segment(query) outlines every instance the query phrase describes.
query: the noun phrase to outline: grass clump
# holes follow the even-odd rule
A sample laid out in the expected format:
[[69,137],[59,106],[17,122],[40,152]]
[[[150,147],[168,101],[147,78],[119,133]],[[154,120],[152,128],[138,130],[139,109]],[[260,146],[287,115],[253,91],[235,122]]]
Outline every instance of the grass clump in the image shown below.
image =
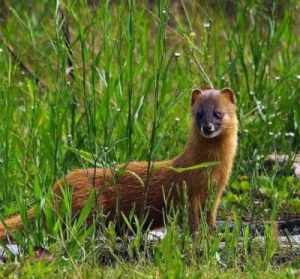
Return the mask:
[[[58,278],[128,277],[139,278],[215,278],[219,277],[296,278],[299,258],[297,251],[287,260],[289,264],[278,269],[274,259],[280,250],[273,242],[272,229],[265,227],[265,247],[256,247],[250,231],[241,224],[245,220],[275,220],[280,216],[299,213],[299,183],[291,174],[290,168],[265,170],[262,163],[267,154],[278,152],[292,156],[299,151],[300,128],[299,91],[300,65],[296,58],[299,51],[298,20],[299,4],[294,0],[284,4],[279,1],[269,5],[262,1],[249,1],[233,4],[232,13],[228,8],[231,2],[159,1],[152,4],[131,0],[127,2],[101,1],[95,7],[83,1],[65,1],[56,3],[51,1],[6,3],[7,13],[1,22],[0,45],[0,139],[0,218],[19,211],[26,221],[26,210],[34,205],[39,214],[33,224],[26,223],[24,231],[14,235],[22,250],[22,256],[16,264],[8,257],[9,264],[0,267],[0,276],[7,278],[17,275],[21,278],[42,278],[54,276]],[[182,150],[189,124],[189,101],[191,88],[212,84],[215,88],[231,87],[236,91],[240,124],[238,156],[231,182],[222,203],[221,216],[236,223],[234,231],[228,225],[222,233],[206,234],[195,242],[185,229],[179,229],[175,219],[168,224],[167,235],[158,244],[147,240],[147,229],[133,217],[128,221],[130,234],[118,235],[114,224],[103,225],[103,216],[99,215],[90,227],[85,221],[92,208],[92,200],[83,210],[76,221],[72,220],[69,204],[70,193],[66,192],[64,198],[66,202],[59,218],[54,216],[51,204],[52,184],[69,170],[80,167],[111,167],[130,160],[159,160],[172,157]],[[55,260],[35,260],[35,247],[45,247]],[[225,248],[219,248],[225,238]]]

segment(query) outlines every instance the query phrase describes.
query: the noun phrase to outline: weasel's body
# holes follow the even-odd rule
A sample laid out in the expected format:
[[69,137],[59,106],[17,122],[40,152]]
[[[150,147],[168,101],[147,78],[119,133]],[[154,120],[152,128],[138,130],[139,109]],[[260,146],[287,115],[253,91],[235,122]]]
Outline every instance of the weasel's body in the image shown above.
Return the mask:
[[[149,170],[147,162],[131,162],[125,166],[121,166],[121,171],[116,173],[110,169],[81,169],[73,171],[64,178],[56,183],[54,187],[54,194],[60,195],[62,187],[67,184],[72,187],[72,204],[74,213],[82,208],[93,190],[96,190],[97,204],[104,212],[108,214],[108,218],[113,219],[118,211],[126,215],[134,208],[137,214],[141,212],[149,212],[148,219],[155,227],[163,226],[163,212],[166,196],[176,200],[178,188],[186,185],[190,207],[190,220],[192,232],[196,230],[199,224],[200,208],[204,206],[209,194],[208,187],[210,182],[215,189],[216,197],[214,204],[209,213],[208,221],[211,226],[215,225],[217,210],[219,206],[222,194],[230,176],[237,146],[237,133],[238,125],[235,108],[235,104],[233,92],[227,88],[220,91],[212,89],[194,90],[192,94],[192,110],[193,122],[190,136],[183,153],[171,160],[158,162],[154,162]],[[19,214],[4,221],[6,226],[0,225],[0,239],[4,237],[6,228],[9,231],[19,229],[22,225]],[[197,169],[180,172],[175,171],[174,168],[187,168],[211,161],[219,163],[208,169]],[[29,218],[35,218],[31,208]]]
[[[171,192],[174,184],[179,182],[179,178],[174,171],[170,169],[173,161],[164,161],[162,162],[153,163],[151,170],[148,176],[148,162],[131,162],[118,173],[111,169],[81,169],[73,171],[55,185],[54,192],[60,197],[60,189],[66,184],[71,185],[73,194],[72,199],[72,204],[74,213],[82,208],[89,196],[94,192],[97,199],[97,203],[109,219],[113,219],[118,211],[126,215],[134,208],[136,214],[140,214],[144,208],[146,195],[146,188],[148,188],[147,208],[144,211],[148,210],[149,218],[155,222],[155,226],[159,226],[163,224],[161,211],[164,206],[164,196]],[[147,182],[147,176],[149,177]]]

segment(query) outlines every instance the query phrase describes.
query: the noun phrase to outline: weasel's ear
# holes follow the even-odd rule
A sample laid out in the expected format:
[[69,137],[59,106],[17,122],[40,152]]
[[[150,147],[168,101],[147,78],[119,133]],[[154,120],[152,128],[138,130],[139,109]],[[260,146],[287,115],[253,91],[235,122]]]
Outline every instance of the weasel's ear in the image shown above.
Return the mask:
[[191,100],[191,104],[192,106],[195,102],[197,98],[197,96],[201,94],[202,93],[200,89],[193,89],[192,92]]
[[236,103],[235,93],[229,88],[224,88],[220,91],[222,95],[223,94],[227,96],[226,97],[234,104]]

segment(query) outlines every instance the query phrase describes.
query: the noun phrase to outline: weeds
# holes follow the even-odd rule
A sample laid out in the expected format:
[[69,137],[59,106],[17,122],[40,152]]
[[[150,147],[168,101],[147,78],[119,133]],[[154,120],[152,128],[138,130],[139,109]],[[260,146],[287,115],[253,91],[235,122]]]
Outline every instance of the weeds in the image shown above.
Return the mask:
[[[247,1],[235,4],[233,14],[229,15],[224,5],[193,1],[181,3],[182,10],[170,1],[158,1],[152,6],[132,0],[127,3],[113,3],[106,1],[93,8],[84,1],[42,1],[29,4],[21,1],[10,7],[10,15],[1,23],[0,44],[0,158],[0,219],[15,212],[20,212],[25,223],[25,230],[14,235],[25,255],[33,256],[34,247],[43,247],[59,257],[47,269],[45,263],[28,259],[21,267],[11,266],[0,271],[2,277],[9,278],[14,270],[26,279],[35,274],[41,277],[54,271],[68,277],[91,278],[91,267],[100,262],[110,264],[93,270],[98,276],[115,278],[124,274],[134,278],[184,278],[213,277],[221,271],[225,278],[245,270],[245,278],[260,269],[262,276],[276,277],[269,268],[278,249],[269,226],[264,229],[264,248],[255,247],[249,228],[241,224],[245,220],[276,220],[279,215],[299,213],[299,183],[285,168],[283,176],[277,170],[269,171],[261,167],[265,156],[273,152],[294,155],[299,149],[299,125],[300,121],[299,98],[299,84],[300,66],[296,58],[299,51],[298,20],[299,4],[292,0],[284,8],[274,2],[268,9],[264,1]],[[114,223],[104,225],[102,212],[93,213],[93,198],[89,201],[76,220],[72,219],[69,191],[64,193],[64,205],[57,219],[52,206],[51,188],[54,182],[69,170],[80,167],[111,167],[132,160],[148,160],[148,172],[151,176],[151,162],[172,157],[182,150],[188,129],[190,92],[193,87],[212,84],[216,87],[232,87],[237,94],[240,123],[240,137],[239,152],[232,180],[223,200],[220,216],[234,221],[235,227],[226,226],[225,232],[210,233],[204,221],[202,226],[203,237],[192,241],[183,217],[179,227],[176,214],[168,221],[166,237],[157,244],[147,240],[148,228],[132,215],[130,220],[124,220],[130,232],[118,237]],[[38,214],[34,223],[26,222],[26,211],[33,203]],[[292,266],[281,270],[283,279],[298,276]],[[89,227],[85,224],[90,212],[97,217]]]

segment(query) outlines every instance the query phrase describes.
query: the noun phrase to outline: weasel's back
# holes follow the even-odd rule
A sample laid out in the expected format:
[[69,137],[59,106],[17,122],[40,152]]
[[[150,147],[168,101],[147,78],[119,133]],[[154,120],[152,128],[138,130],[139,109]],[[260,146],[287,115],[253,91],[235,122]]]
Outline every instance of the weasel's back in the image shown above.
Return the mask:
[[144,208],[144,203],[147,191],[147,206],[150,210],[150,215],[153,215],[153,219],[157,219],[157,215],[162,215],[162,209],[164,206],[164,196],[168,194],[170,187],[176,183],[176,175],[174,171],[170,169],[172,161],[167,161],[155,162],[152,167],[150,173],[148,173],[148,162],[142,161],[140,162],[131,162],[127,164],[119,165],[118,168],[99,168],[81,169],[75,170],[70,173],[62,180],[55,184],[54,191],[56,195],[61,196],[61,191],[65,185],[69,185],[72,190],[72,205],[75,212],[81,209],[93,191],[94,189],[97,199],[97,205],[103,209],[104,213],[114,213],[117,209],[126,214],[132,209],[140,210]]

